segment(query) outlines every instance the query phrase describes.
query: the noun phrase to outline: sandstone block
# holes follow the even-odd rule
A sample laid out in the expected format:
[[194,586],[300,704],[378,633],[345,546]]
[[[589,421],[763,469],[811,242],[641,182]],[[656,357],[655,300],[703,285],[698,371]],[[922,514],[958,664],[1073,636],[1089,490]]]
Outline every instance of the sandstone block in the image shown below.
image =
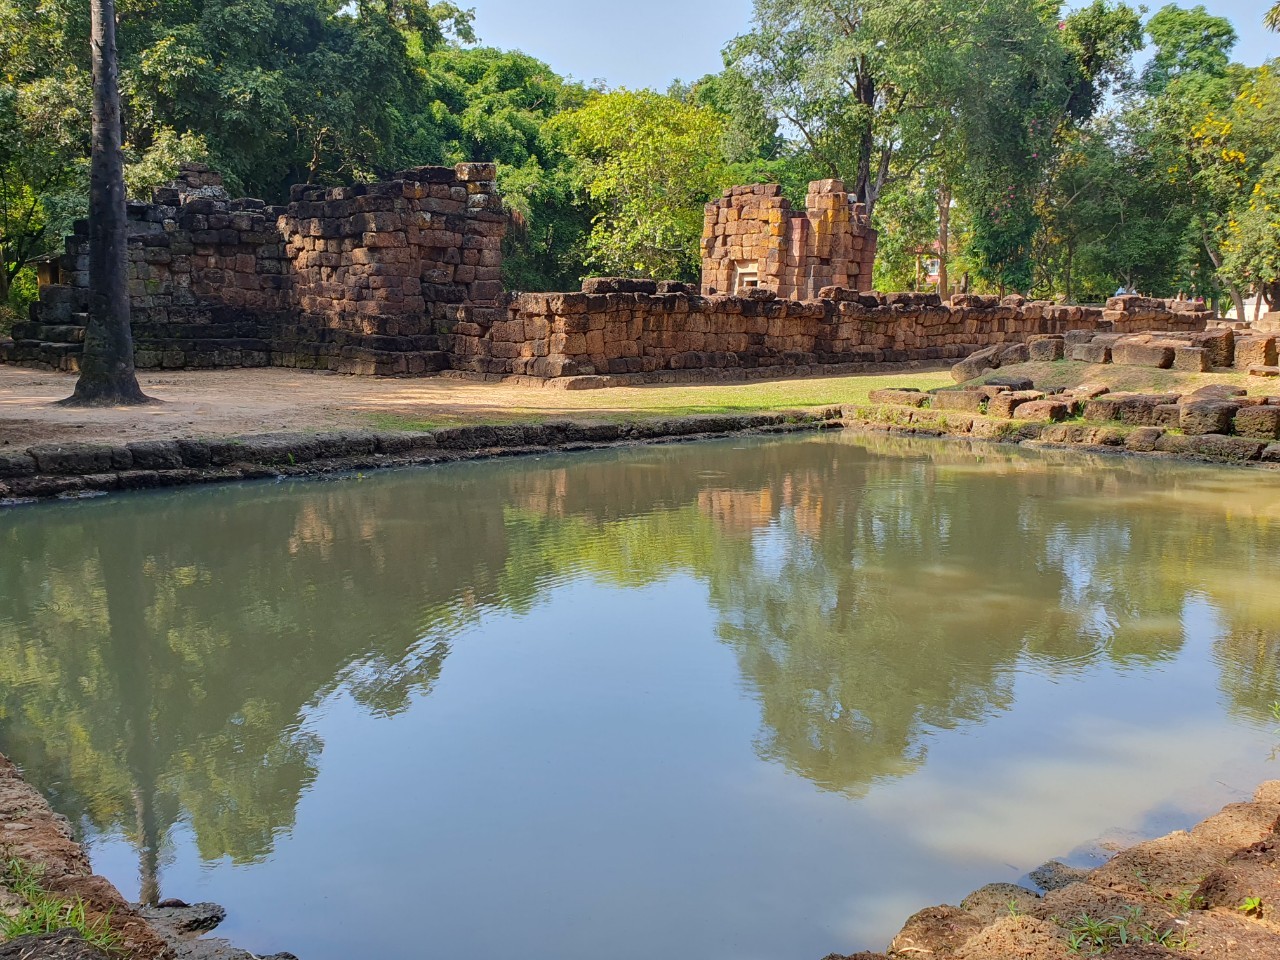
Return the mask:
[[1175,346],[1159,342],[1139,342],[1123,340],[1116,342],[1112,348],[1112,359],[1115,364],[1152,367],[1162,369],[1170,369],[1173,365],[1175,354]]
[[1003,388],[1010,391],[1024,391],[1034,389],[1034,384],[1030,378],[1003,374],[987,378],[987,385]]
[[993,346],[977,351],[953,367],[951,373],[954,380],[958,383],[963,383],[981,376],[985,370],[998,368],[1000,363],[999,358],[1000,346]]
[[1248,370],[1253,367],[1277,367],[1277,357],[1276,338],[1272,336],[1242,336],[1235,339],[1234,363],[1235,369]]
[[1234,332],[1228,328],[1192,333],[1190,341],[1191,345],[1205,349],[1208,354],[1211,367],[1229,367],[1233,365],[1234,359]]
[[1237,411],[1234,418],[1234,432],[1240,436],[1264,439],[1280,439],[1280,406],[1263,405],[1246,407]]
[[1072,350],[1072,359],[1081,362],[1100,364],[1110,363],[1112,359],[1112,353],[1110,345],[1104,342],[1090,342],[1074,346]]
[[1051,399],[1043,399],[1030,401],[1019,405],[1016,410],[1016,419],[1043,422],[1058,422],[1068,419],[1071,414],[1070,406],[1061,400]]
[[1030,358],[1029,348],[1026,344],[1018,343],[1003,348],[999,355],[1000,365],[1002,366],[1029,362]]
[[1183,433],[1189,436],[1212,434],[1230,434],[1233,419],[1239,407],[1235,404],[1226,401],[1214,400],[1199,400],[1180,404],[1179,426]]
[[1255,365],[1248,368],[1248,375],[1258,377],[1271,378],[1280,377],[1280,366],[1259,366]]
[[942,390],[932,395],[931,408],[937,410],[950,410],[974,413],[981,413],[985,408],[987,398],[984,393],[976,390]]
[[1245,462],[1259,459],[1265,446],[1263,442],[1240,437],[1232,437],[1217,435],[1185,436],[1166,434],[1158,442],[1156,450],[1184,455],[1202,456],[1216,460]]
[[1042,391],[1024,390],[1003,393],[991,399],[988,404],[987,412],[990,417],[1007,419],[1022,418],[1016,413],[1020,406],[1029,402],[1045,399],[1045,395]]
[[1032,339],[1028,344],[1030,362],[1048,362],[1061,360],[1065,358],[1065,340],[1056,338],[1043,338],[1039,339]]
[[918,408],[926,406],[930,400],[930,395],[914,389],[883,389],[869,392],[869,400],[874,403],[881,403],[914,407]]
[[1154,427],[1144,427],[1133,430],[1124,441],[1126,449],[1136,452],[1151,452],[1156,450],[1159,440],[1165,434],[1162,429]]
[[1177,347],[1174,351],[1173,369],[1191,372],[1208,372],[1213,367],[1207,349],[1196,347]]

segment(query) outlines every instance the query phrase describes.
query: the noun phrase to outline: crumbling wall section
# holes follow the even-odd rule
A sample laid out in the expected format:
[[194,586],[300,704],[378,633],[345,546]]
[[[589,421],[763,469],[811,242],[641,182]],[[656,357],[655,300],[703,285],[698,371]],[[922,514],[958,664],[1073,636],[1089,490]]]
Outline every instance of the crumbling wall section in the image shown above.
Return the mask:
[[[501,292],[501,243],[506,226],[492,164],[461,164],[454,168],[415,167],[386,182],[331,188],[308,185],[294,186],[288,206],[269,206],[257,199],[230,199],[217,174],[197,164],[184,167],[177,181],[153,191],[152,202],[128,204],[128,270],[137,365],[141,368],[189,368],[275,365],[387,375],[420,373],[446,368],[455,327],[473,319],[473,311],[491,311]],[[17,326],[7,360],[67,370],[77,370],[88,314],[88,223],[78,221],[59,262],[61,284],[43,286],[29,322]]]
[[821,289],[832,286],[870,291],[877,238],[863,207],[845,190],[842,180],[826,180],[810,183],[805,211],[795,211],[776,184],[727,188],[722,197],[706,206],[702,244],[703,260],[702,294],[707,295],[748,295],[756,289],[771,291],[783,299],[807,300],[817,298]]

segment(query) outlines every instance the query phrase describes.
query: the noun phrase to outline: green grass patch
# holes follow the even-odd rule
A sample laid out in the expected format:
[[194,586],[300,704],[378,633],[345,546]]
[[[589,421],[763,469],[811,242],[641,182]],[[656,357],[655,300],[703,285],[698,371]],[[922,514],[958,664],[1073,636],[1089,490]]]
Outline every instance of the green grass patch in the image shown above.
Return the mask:
[[[423,404],[422,413],[366,413],[365,418],[375,429],[421,431],[451,426],[538,423],[561,419],[627,422],[645,419],[705,415],[721,415],[788,412],[842,405],[867,405],[871,391],[892,387],[913,388],[925,391],[954,384],[947,370],[720,384],[662,384],[583,391],[562,391],[546,388],[544,403],[529,404],[527,392],[520,397],[523,405],[470,407],[456,405],[443,409]],[[496,388],[495,401],[500,402],[500,388]]]
[[91,944],[107,951],[120,951],[120,937],[110,929],[109,918],[90,919],[82,899],[68,900],[47,892],[40,884],[40,873],[18,858],[10,858],[0,862],[0,883],[22,900],[23,904],[14,915],[0,914],[0,943],[22,936],[51,933],[70,928],[75,929]]

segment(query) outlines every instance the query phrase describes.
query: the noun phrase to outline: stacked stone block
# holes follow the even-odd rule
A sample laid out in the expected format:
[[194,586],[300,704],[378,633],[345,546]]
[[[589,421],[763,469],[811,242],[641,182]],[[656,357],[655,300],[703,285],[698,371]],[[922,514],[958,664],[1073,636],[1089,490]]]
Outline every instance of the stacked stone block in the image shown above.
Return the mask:
[[[335,188],[295,186],[288,207],[271,207],[256,199],[230,200],[217,174],[197,164],[184,167],[177,181],[153,191],[152,204],[129,204],[129,278],[137,365],[143,369],[278,365],[389,375],[420,373],[449,367],[455,329],[464,339],[469,326],[492,322],[500,293],[501,245],[505,224],[493,164],[461,164],[454,168],[415,168],[387,182]],[[29,323],[17,325],[7,360],[75,371],[87,323],[88,252],[87,222],[79,222],[60,262],[63,284],[43,287]]]
[[[758,290],[746,297],[700,296],[681,284],[590,279],[579,294],[522,294],[509,304],[506,321],[491,330],[491,346],[508,345],[486,371],[547,377],[652,373],[669,370],[740,368],[745,369],[958,359],[990,346],[1014,350],[1024,359],[1025,341],[1053,343],[1060,359],[1068,332],[1094,333],[1112,329],[1101,310],[1024,301],[1020,298],[962,297],[944,305],[936,295],[861,293],[841,288],[823,288],[820,299],[800,301],[778,299],[771,291]],[[1168,311],[1151,322],[1169,321]]]
[[794,211],[777,184],[728,188],[721,199],[706,205],[702,243],[703,263],[702,292],[707,295],[724,294],[745,295],[756,289],[771,291],[783,299],[805,300],[817,298],[821,289],[832,286],[870,291],[877,236],[861,204],[856,203],[838,179],[811,182],[804,211]]

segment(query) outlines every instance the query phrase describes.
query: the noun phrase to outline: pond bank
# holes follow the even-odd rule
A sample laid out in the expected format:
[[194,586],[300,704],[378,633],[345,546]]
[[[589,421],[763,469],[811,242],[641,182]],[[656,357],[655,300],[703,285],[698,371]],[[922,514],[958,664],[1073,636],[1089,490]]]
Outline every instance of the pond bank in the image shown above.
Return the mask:
[[1103,954],[1116,960],[1159,960],[1163,958],[1276,958],[1280,950],[1280,780],[1261,785],[1250,802],[1231,804],[1191,829],[1137,844],[1090,872],[1063,870],[1034,873],[1043,893],[1005,883],[985,886],[964,899],[960,907],[944,905],[923,910],[912,916],[884,953],[832,954],[826,960],[880,960],[930,957],[936,960],[1059,960]]
[[312,433],[265,433],[232,437],[143,440],[124,443],[49,443],[0,452],[0,507],[50,498],[80,498],[118,491],[258,479],[308,476],[499,457],[524,456],[647,443],[687,441],[739,434],[771,434],[823,429],[852,428],[929,437],[948,437],[1040,447],[1272,468],[1280,464],[1280,444],[1221,435],[1185,436],[1176,430],[1116,423],[1065,422],[1039,423],[991,418],[978,413],[871,402],[781,413],[695,415],[621,422],[560,420],[537,423],[451,427],[422,431],[360,430]]
[[557,421],[537,424],[455,427],[426,431],[347,431],[335,433],[275,433],[226,438],[135,441],[123,444],[62,443],[40,444],[12,452],[0,452],[0,504],[54,497],[79,497],[115,491],[277,477],[304,476],[473,459],[540,454],[638,443],[682,441],[745,433],[779,433],[840,426],[842,413],[838,407],[819,411],[739,415],[698,415],[624,423]]

